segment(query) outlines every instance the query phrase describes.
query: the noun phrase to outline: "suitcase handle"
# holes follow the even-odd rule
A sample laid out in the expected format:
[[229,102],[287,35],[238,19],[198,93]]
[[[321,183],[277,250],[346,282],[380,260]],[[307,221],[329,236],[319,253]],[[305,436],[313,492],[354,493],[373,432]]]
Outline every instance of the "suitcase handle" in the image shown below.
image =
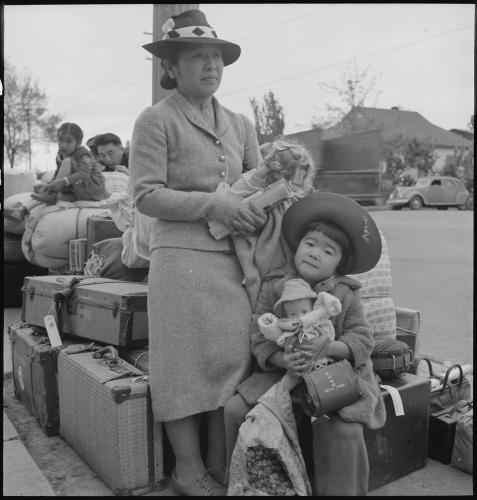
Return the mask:
[[118,364],[118,351],[112,346],[105,346],[92,354],[93,358],[101,358],[105,357],[106,354],[110,354],[111,360],[108,362],[113,365]]
[[458,386],[460,387],[462,385],[463,381],[463,376],[464,378],[463,371],[461,365],[457,364],[455,364],[450,366],[447,370],[444,378],[442,392],[443,392],[447,385],[448,379],[450,373],[453,368],[458,368],[460,375]]

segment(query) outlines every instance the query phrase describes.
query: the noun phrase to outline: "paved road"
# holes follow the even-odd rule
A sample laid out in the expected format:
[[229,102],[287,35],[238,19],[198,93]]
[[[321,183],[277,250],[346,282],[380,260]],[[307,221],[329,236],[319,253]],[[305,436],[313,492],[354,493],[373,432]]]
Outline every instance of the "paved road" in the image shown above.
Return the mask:
[[392,295],[396,305],[418,310],[421,318],[420,343],[420,351],[438,360],[448,360],[466,363],[473,363],[473,211],[459,211],[453,208],[446,211],[426,209],[418,211],[405,210],[399,211],[369,211],[385,236],[390,254],[393,285]]

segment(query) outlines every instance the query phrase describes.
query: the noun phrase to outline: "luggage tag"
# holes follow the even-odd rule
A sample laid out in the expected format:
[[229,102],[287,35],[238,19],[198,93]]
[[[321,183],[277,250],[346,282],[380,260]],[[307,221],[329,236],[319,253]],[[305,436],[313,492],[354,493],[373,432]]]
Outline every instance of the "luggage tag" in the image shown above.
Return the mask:
[[53,348],[63,346],[62,342],[57,325],[56,320],[51,307],[47,314],[44,318],[44,321],[47,332],[50,342],[50,343]]

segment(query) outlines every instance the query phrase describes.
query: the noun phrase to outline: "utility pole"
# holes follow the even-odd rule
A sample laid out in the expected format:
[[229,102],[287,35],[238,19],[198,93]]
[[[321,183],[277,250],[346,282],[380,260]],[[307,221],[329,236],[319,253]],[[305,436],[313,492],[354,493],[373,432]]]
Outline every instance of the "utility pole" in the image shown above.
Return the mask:
[[[199,9],[198,4],[153,4],[153,41],[161,40],[163,36],[162,27],[168,18],[172,16],[191,9]],[[160,87],[160,80],[164,71],[160,63],[160,59],[154,56],[152,58],[153,69],[152,82],[152,104],[156,104],[158,101],[167,96],[169,91]]]
[[30,172],[31,170],[31,132],[30,113],[30,109],[28,105],[24,110],[26,114],[27,125],[28,141],[28,168]]

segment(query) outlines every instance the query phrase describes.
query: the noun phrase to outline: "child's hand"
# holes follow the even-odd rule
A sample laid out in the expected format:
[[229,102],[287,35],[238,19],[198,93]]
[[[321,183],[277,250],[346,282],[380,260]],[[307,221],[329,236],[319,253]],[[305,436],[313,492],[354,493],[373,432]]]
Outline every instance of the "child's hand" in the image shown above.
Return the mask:
[[315,336],[311,339],[305,340],[301,343],[297,345],[297,348],[306,352],[311,353],[315,356],[322,357],[324,356],[329,344],[331,343],[331,339],[327,337],[323,336]]
[[301,325],[301,324],[300,320],[294,319],[281,318],[279,319],[278,320],[278,327],[283,331],[288,331],[292,332],[297,333]]
[[298,350],[295,351],[291,345],[287,345],[285,349],[282,354],[282,367],[287,369],[290,375],[297,377],[302,376],[305,371],[309,368],[309,361],[313,358],[313,354],[304,351]]

